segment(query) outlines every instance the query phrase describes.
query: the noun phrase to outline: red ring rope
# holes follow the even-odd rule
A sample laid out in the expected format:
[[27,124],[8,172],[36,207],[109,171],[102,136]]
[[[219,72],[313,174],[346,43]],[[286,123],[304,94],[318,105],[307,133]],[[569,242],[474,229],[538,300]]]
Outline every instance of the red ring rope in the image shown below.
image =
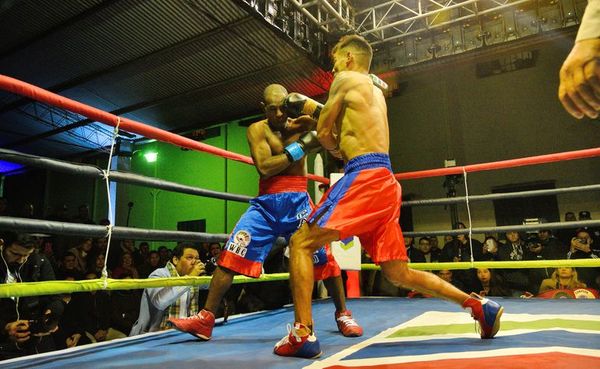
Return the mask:
[[[253,164],[252,158],[247,156],[232,152],[199,142],[159,128],[153,127],[131,119],[120,117],[110,113],[62,96],[25,82],[0,74],[0,88],[23,96],[77,113],[93,120],[115,127],[119,118],[119,128],[129,132],[140,134],[146,137],[173,144],[178,146],[203,152],[223,157],[229,159],[249,164]],[[329,179],[309,173],[307,177],[312,180],[327,184],[329,183]]]
[[474,172],[516,167],[577,159],[595,157],[600,156],[600,148],[587,149],[528,157],[500,161],[463,166],[408,172],[395,174],[396,180],[407,179],[412,179],[432,177],[458,174],[462,174],[463,170],[467,172]]
[[[465,172],[474,172],[539,164],[600,156],[600,147],[581,150],[543,155],[456,167],[407,172],[395,174],[395,178],[399,180],[423,178],[459,174]],[[115,115],[73,100],[61,96],[25,82],[0,74],[0,88],[21,95],[80,114],[89,118],[115,127],[119,118]],[[183,147],[250,164],[254,164],[252,158],[192,140],[170,132],[129,119],[121,117],[119,127],[127,131],[140,134],[144,136]],[[308,178],[322,183],[329,184],[329,179],[309,173]]]

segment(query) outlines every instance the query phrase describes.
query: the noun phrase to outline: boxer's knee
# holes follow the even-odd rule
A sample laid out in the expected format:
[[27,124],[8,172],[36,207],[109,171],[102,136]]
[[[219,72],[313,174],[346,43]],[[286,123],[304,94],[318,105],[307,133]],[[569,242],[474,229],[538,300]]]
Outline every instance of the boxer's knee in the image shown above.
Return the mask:
[[411,271],[408,267],[406,262],[397,260],[390,261],[382,262],[381,265],[382,272],[387,280],[394,285],[398,287],[404,287],[412,285],[411,278]]

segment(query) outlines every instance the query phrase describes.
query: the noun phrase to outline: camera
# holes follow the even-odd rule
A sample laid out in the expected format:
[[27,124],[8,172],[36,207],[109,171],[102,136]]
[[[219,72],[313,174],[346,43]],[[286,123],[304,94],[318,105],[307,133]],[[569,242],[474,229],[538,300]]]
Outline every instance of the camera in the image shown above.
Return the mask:
[[540,241],[537,235],[538,234],[528,234],[526,239],[525,242],[526,245],[529,250],[531,250],[541,246]]
[[575,240],[580,243],[583,244],[587,244],[587,240],[586,239],[576,238]]
[[29,332],[32,334],[36,334],[47,333],[56,328],[58,324],[58,319],[55,314],[49,313],[51,314],[46,314],[40,318],[29,320]]

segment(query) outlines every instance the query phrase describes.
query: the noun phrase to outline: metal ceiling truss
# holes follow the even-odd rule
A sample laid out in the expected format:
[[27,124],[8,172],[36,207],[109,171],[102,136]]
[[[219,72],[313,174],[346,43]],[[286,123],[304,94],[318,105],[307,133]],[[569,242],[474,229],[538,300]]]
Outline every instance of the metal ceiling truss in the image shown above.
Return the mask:
[[[374,5],[360,9],[351,5],[363,3],[357,0],[241,0],[250,5],[268,21],[290,36],[300,46],[312,52],[315,44],[323,43],[329,36],[349,32],[355,32],[367,38],[376,51],[372,67],[376,71],[384,71],[459,53],[486,46],[494,45],[579,24],[588,0],[410,0],[370,1]],[[312,49],[305,46],[312,45]]]
[[[77,114],[41,103],[37,102],[32,102],[17,109],[18,112],[41,123],[54,129],[64,127],[80,121],[85,118]],[[96,149],[100,151],[106,151],[106,147],[110,147],[113,136],[113,131],[104,127],[98,123],[94,123],[79,127],[63,132],[72,138],[72,144],[79,146],[83,143],[87,147],[91,149]]]

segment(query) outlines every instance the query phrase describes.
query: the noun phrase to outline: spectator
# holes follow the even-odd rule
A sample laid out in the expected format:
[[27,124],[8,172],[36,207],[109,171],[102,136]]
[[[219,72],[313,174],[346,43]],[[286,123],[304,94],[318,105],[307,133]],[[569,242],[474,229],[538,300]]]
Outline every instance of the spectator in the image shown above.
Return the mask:
[[483,244],[482,251],[482,260],[490,261],[494,261],[498,260],[498,250],[499,244],[496,238],[492,236],[487,236]]
[[75,280],[79,280],[83,279],[83,273],[77,269],[77,261],[76,257],[72,252],[68,252],[63,255],[61,266],[60,264],[59,269],[59,279],[66,279],[71,277]]
[[124,239],[120,241],[120,242],[118,247],[111,247],[109,254],[108,261],[108,265],[110,269],[114,271],[114,270],[121,262],[123,252],[124,253],[128,253],[132,255],[136,252],[135,245],[135,241],[131,239]]
[[442,250],[439,248],[439,244],[438,237],[436,236],[430,236],[429,239],[431,246],[432,252],[436,253],[440,254],[438,253]]
[[[499,245],[498,254],[498,261],[514,261],[531,260],[535,258],[533,254],[522,239],[517,231],[508,231],[506,235],[507,242]],[[531,291],[529,273],[528,269],[505,269],[503,272],[503,277],[508,288],[518,291]]]
[[[95,253],[97,254],[93,254],[88,257],[88,266],[86,270],[89,272],[92,272],[99,276],[102,276],[103,268],[104,270],[105,259],[105,255],[102,253]],[[107,270],[108,276],[110,277],[112,276],[110,270]]]
[[220,254],[221,254],[222,248],[220,243],[211,243],[209,246],[209,252],[210,258],[208,262],[206,264],[206,272],[208,275],[212,275],[217,266],[217,262]]
[[496,273],[496,271],[492,269],[482,268],[477,268],[476,275],[477,273],[477,279],[479,283],[477,290],[473,291],[477,293],[481,296],[512,296],[513,294],[510,290],[504,283],[500,275]]
[[116,279],[123,279],[125,275],[135,279],[139,278],[139,274],[137,270],[134,265],[133,260],[132,254],[128,253],[129,252],[124,252],[121,256],[121,263],[117,267],[112,270],[112,277]]
[[[582,259],[593,258],[595,259],[600,257],[600,249],[598,249],[590,235],[589,231],[582,228],[576,231],[576,236],[571,239],[570,246],[570,250],[567,255],[567,259]],[[597,280],[600,276],[599,268],[581,268],[579,272],[579,278],[589,286],[592,288],[598,289],[600,282]]]
[[[589,233],[594,243],[597,245],[600,243],[600,228],[587,227],[583,227],[583,229],[587,230]],[[593,220],[589,211],[580,211],[578,215],[579,217],[579,221],[584,221]]]
[[150,251],[149,253],[148,262],[143,265],[139,270],[140,278],[148,278],[149,275],[155,270],[161,267],[160,262],[160,256],[158,252],[156,251]]
[[90,224],[95,224],[95,222],[91,219],[90,214],[89,206],[86,204],[80,204],[78,208],[78,214],[74,217],[73,218],[73,222],[77,223]]
[[201,260],[203,263],[207,264],[211,257],[210,254],[210,243],[208,242],[202,242],[200,245],[199,252]]
[[452,270],[444,269],[440,270],[439,269],[436,273],[440,278],[450,283],[459,289],[465,292],[467,292],[464,285],[459,281],[454,279],[453,276],[454,274]]
[[437,262],[439,259],[440,250],[436,248],[435,251],[431,245],[430,238],[428,237],[421,237],[419,240],[419,244],[417,249],[413,250],[412,255],[411,262],[421,262],[426,263]]
[[[544,260],[544,256],[542,252],[543,248],[537,232],[527,232],[526,240],[525,238],[524,243],[525,246],[528,251],[527,256],[529,260]],[[543,279],[550,277],[551,271],[546,268],[532,268],[527,271],[529,279],[529,285],[526,291],[536,291],[536,290]]]
[[[453,240],[445,244],[440,255],[440,261],[451,261],[455,262],[466,261],[471,261],[471,244],[472,242],[473,254],[473,258],[476,262],[482,260],[482,243],[477,240],[469,238],[468,233],[465,232],[456,236]],[[466,229],[465,223],[460,222],[454,225],[453,229]]]
[[148,262],[150,249],[148,242],[141,242],[139,245],[138,249],[134,250],[134,253],[132,254],[135,268],[138,268]]
[[416,248],[414,244],[414,237],[410,236],[404,236],[404,240],[408,258],[409,258],[409,261],[412,260],[412,256],[413,250],[417,249]]
[[[570,245],[570,241],[571,239],[574,235],[577,229],[577,228],[573,227],[575,228],[563,228],[558,231],[557,236],[560,241],[563,245]],[[577,221],[577,219],[574,213],[569,211],[565,213],[564,218],[564,222],[573,222]]]
[[40,249],[39,250],[40,254],[44,255],[51,265],[56,274],[58,270],[59,266],[57,253],[54,247],[54,242],[52,238],[48,237],[43,237],[41,241]]
[[[449,242],[445,244],[440,254],[439,261],[442,262],[466,262],[471,261],[471,245],[472,243],[473,255],[473,260],[478,261],[483,260],[482,245],[480,241],[474,239],[470,239],[467,233],[463,233],[458,235]],[[475,282],[472,271],[462,270],[456,270],[454,273],[454,278],[462,283],[466,289],[470,290],[474,288]],[[455,229],[467,229],[463,222],[458,222],[452,227]]]
[[[58,321],[63,313],[64,305],[60,296],[29,296],[16,299],[10,298],[0,298],[0,360],[32,354],[46,352],[54,350],[54,342],[49,334],[56,330]],[[13,232],[6,232],[0,238],[0,256],[3,260],[0,264],[0,283],[8,284],[13,283],[46,281],[55,279],[54,273],[42,255],[34,253],[36,242],[32,237],[26,234],[17,234]]]
[[165,246],[160,246],[158,249],[158,250],[160,257],[160,261],[161,267],[164,267],[168,261],[169,262],[171,259],[171,254],[169,249]]
[[[195,313],[198,309],[197,302],[198,288],[189,286],[176,286],[174,287],[148,288],[143,291],[140,306],[139,316],[130,333],[131,336],[154,331],[168,329],[167,321],[169,317],[187,317]],[[205,274],[204,265],[200,260],[198,251],[191,244],[180,244],[174,249],[172,258],[164,268],[160,268],[151,273],[149,278],[159,278],[185,276],[197,276]]]
[[106,254],[106,252],[108,245],[108,238],[106,237],[95,238],[94,241],[93,250],[97,253]]
[[83,273],[86,271],[87,263],[87,258],[93,246],[91,238],[80,238],[77,243],[76,247],[70,249],[69,252],[76,256],[76,269]]
[[585,288],[587,287],[585,283],[579,281],[578,278],[577,272],[574,268],[570,267],[560,267],[555,269],[550,278],[543,280],[539,288],[539,294],[550,290],[561,289],[570,289],[572,290],[580,288]]
[[541,229],[538,233],[539,243],[541,244],[542,248],[541,254],[545,260],[550,260],[565,259],[568,251],[564,244],[553,235],[551,230],[547,229]]

